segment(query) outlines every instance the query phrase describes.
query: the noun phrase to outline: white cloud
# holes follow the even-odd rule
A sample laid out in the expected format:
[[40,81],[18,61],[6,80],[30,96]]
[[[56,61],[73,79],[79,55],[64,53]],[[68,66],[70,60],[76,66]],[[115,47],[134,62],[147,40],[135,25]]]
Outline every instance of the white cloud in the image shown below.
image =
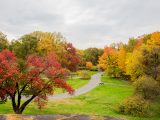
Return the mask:
[[160,8],[159,6],[160,2],[159,0],[101,0],[13,0],[0,0],[0,31],[1,31],[7,34],[9,38],[15,38],[19,37],[24,34],[37,30],[56,32],[60,32],[71,42],[78,48],[97,47],[103,47],[107,44],[111,44],[113,42],[126,42],[129,37],[137,36],[155,31],[160,30],[160,18],[159,14]]

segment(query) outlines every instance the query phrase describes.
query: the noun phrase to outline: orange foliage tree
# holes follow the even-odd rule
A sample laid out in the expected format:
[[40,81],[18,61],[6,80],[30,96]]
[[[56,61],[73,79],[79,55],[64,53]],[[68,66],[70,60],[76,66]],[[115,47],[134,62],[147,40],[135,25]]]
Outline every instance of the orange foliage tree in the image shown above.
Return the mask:
[[160,46],[160,32],[156,32],[152,33],[151,37],[147,42],[148,45],[151,45]]
[[91,70],[93,66],[92,62],[86,62],[86,68],[89,70]]

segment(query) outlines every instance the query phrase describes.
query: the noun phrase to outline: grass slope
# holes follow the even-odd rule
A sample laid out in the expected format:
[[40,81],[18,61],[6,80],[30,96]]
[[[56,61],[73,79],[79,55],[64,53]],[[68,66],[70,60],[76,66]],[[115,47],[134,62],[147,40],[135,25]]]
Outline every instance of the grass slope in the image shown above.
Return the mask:
[[[31,103],[24,112],[24,114],[80,114],[97,115],[110,116],[127,119],[128,120],[159,120],[160,116],[159,111],[160,105],[159,103],[155,104],[154,103],[153,111],[158,111],[152,116],[156,116],[155,117],[145,118],[134,117],[125,115],[123,115],[117,112],[117,108],[120,102],[122,102],[124,99],[133,94],[133,87],[126,82],[115,79],[113,79],[105,75],[103,76],[102,77],[102,81],[104,82],[121,85],[126,85],[124,86],[117,86],[109,84],[100,85],[93,90],[83,95],[73,98],[70,99],[56,100],[49,101],[45,109],[39,110],[34,103]],[[12,112],[11,103],[9,102],[7,102],[7,104],[0,105],[0,112],[1,114],[10,113],[14,113]]]

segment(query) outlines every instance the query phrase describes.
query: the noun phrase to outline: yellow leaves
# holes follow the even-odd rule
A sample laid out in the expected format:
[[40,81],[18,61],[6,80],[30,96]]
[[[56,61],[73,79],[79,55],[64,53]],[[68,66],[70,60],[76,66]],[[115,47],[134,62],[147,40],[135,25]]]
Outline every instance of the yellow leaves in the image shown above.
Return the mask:
[[104,50],[104,54],[103,55],[99,57],[99,62],[98,67],[103,70],[106,70],[110,64],[115,65],[117,65],[117,56],[118,58],[117,54],[117,50],[109,47],[106,47]]
[[125,72],[126,70],[126,62],[125,64],[126,60],[126,52],[122,47],[118,52],[118,65],[121,70]]
[[92,62],[86,62],[86,68],[90,70],[90,68],[91,70],[93,66]]
[[133,67],[136,66],[134,65],[139,63],[138,59],[141,55],[141,52],[137,50],[134,50],[133,53],[128,53],[126,59],[126,74],[128,75],[132,75],[133,73],[133,69],[134,71]]
[[152,34],[150,40],[147,41],[147,44],[150,45],[155,45],[160,47],[160,32],[155,32],[153,33]]
[[44,53],[45,54],[50,52],[53,51],[54,47],[53,49],[53,43],[54,39],[55,39],[53,34],[51,33],[46,33],[48,32],[39,34],[38,39],[39,37],[38,47],[39,48],[37,48],[40,53]]
[[81,56],[85,55],[84,54],[84,50],[76,49],[77,54]]
[[107,68],[106,62],[107,56],[108,55],[104,53],[103,55],[99,57],[99,60],[98,63],[99,61],[98,68],[100,68],[104,70]]
[[47,32],[36,31],[36,32],[31,33],[31,35],[37,38],[38,42],[37,48],[36,48],[38,52],[42,54],[46,54],[53,51],[56,52],[57,55],[61,54],[63,51],[62,49],[64,49],[64,44],[63,46],[64,40],[64,39],[62,35],[60,34],[55,33]]

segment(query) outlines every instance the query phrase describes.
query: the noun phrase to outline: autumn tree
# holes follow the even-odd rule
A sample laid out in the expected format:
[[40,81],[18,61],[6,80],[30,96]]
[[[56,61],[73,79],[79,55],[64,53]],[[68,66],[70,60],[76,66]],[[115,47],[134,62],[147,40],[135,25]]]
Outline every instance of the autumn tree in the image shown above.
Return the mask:
[[105,47],[104,50],[103,54],[99,57],[98,66],[101,70],[106,70],[107,68],[107,59],[111,52],[115,50],[115,48],[111,47]]
[[146,45],[142,47],[140,51],[135,52],[132,58],[134,59],[127,64],[131,66],[128,66],[128,69],[129,67],[131,77],[134,82],[135,88],[136,88],[135,91],[136,93],[141,95],[146,99],[152,99],[160,95],[160,88],[159,84],[160,78],[160,47],[154,46],[150,46]]
[[53,44],[55,37],[53,33],[47,32],[38,32],[36,33],[35,34],[35,35],[38,40],[37,51],[38,49],[39,53],[44,54],[46,54],[54,50],[53,45]]
[[85,67],[86,62],[84,56],[83,58],[84,54],[84,50],[76,49],[77,54],[80,60],[79,65],[80,69],[82,68],[86,68]]
[[124,72],[126,72],[126,58],[127,54],[124,48],[122,46],[118,52],[118,65],[120,69]]
[[65,50],[62,58],[60,58],[60,59],[62,66],[70,70],[71,71],[76,71],[79,64],[80,60],[76,52],[76,50],[74,46],[70,43],[66,43],[64,46],[64,50]]
[[118,53],[116,49],[113,49],[108,55],[106,61],[106,66],[107,64],[106,71],[110,76],[115,77],[120,77],[121,71],[118,65]]
[[56,56],[60,56],[61,57],[63,53],[65,42],[66,44],[66,39],[59,33],[53,32],[55,33],[48,32],[36,31],[29,34],[33,36],[38,40],[37,49],[39,53],[43,55],[47,54],[52,51],[53,51],[58,55]]
[[[43,101],[46,100],[48,95],[53,95],[54,93],[54,89],[57,88],[61,88],[66,90],[71,94],[73,94],[73,90],[65,81],[66,75],[65,68],[64,70],[56,59],[55,54],[51,53],[49,54],[45,57],[41,57],[37,55],[30,55],[28,56],[26,61],[27,67],[25,72],[20,71],[17,64],[17,60],[14,53],[11,52],[7,50],[3,50],[0,54],[0,98],[3,100],[7,94],[11,99],[13,109],[15,113],[20,114],[23,112],[26,107],[31,101],[35,99],[35,101],[40,107],[40,109],[42,104],[43,106]],[[27,98],[23,99],[24,95]],[[22,103],[22,99],[24,100]]]
[[120,47],[108,47],[104,48],[104,52],[102,56],[99,57],[99,61],[98,68],[102,70],[104,70],[110,75],[114,77],[127,77],[128,80],[128,78],[126,74],[125,75],[126,71],[126,61],[127,53],[124,47],[123,48],[123,44],[122,44],[120,45],[118,46]]
[[106,61],[107,57],[107,54],[104,53],[103,55],[99,57],[98,65],[97,65],[99,69],[103,71],[106,70],[107,66],[106,63],[107,65]]
[[4,49],[9,48],[9,43],[6,37],[6,35],[4,35],[1,31],[0,33],[0,51],[2,51]]
[[103,53],[103,50],[96,48],[86,48],[88,49],[84,50],[84,55],[83,56],[86,62],[89,61],[91,61],[93,65],[96,65],[98,62],[99,55],[100,57]]
[[152,34],[150,38],[147,42],[148,46],[149,45],[159,46],[160,48],[160,32],[156,32],[152,33]]
[[91,70],[93,66],[92,62],[86,62],[86,68],[89,70]]
[[145,35],[144,35],[143,39],[143,43],[146,44],[151,37],[151,34],[147,34]]
[[61,64],[64,67],[70,70],[71,71],[76,71],[79,63],[79,57],[77,55],[75,47],[70,43],[67,43],[65,38],[59,33],[56,33],[46,32],[37,31],[30,34],[34,36],[38,39],[38,43],[37,48],[38,52],[42,55],[45,55],[49,53],[50,52],[54,51],[56,55],[58,60]]
[[102,70],[106,70],[107,68],[107,64],[106,60],[109,54],[113,49],[112,47],[105,47],[104,50],[103,54],[99,57],[98,64],[98,68]]
[[159,32],[156,32],[152,34],[151,35],[150,39],[147,40],[147,44],[142,46],[140,50],[135,50],[131,56],[130,59],[127,60],[127,74],[128,72],[131,76],[133,80],[135,80],[139,78],[141,76],[145,75],[152,76],[155,80],[160,78],[158,77],[159,71],[159,57],[160,49],[159,45],[160,37]]
[[140,68],[142,68],[138,65],[142,65],[138,62],[140,61],[138,60],[141,55],[141,52],[137,50],[134,50],[133,53],[128,53],[126,63],[126,74],[131,76],[132,78],[132,80],[134,80],[138,78],[140,74],[141,76],[142,74],[142,72]]

